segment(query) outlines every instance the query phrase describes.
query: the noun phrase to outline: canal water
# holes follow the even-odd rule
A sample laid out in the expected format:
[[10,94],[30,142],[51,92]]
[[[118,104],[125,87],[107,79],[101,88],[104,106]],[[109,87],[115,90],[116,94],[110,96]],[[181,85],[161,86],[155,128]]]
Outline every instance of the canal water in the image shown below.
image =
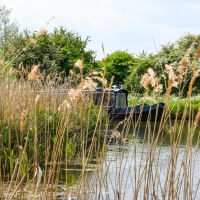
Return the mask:
[[140,123],[139,127],[129,124],[119,124],[121,123],[116,121],[110,126],[113,133],[109,139],[109,143],[105,158],[102,164],[89,179],[87,189],[87,199],[122,199],[126,200],[135,199],[200,199],[200,158],[199,133],[200,129],[198,126],[194,131],[194,126],[192,122],[186,121],[183,123],[180,121],[162,124],[146,123]]

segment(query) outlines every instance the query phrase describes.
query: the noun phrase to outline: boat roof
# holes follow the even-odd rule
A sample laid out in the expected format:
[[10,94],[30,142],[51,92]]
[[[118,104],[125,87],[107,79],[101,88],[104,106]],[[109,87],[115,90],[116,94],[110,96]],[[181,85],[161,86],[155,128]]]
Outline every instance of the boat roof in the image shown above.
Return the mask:
[[117,89],[112,92],[117,93],[124,93],[128,94],[128,91],[124,89]]
[[100,92],[106,92],[121,93],[125,93],[127,96],[128,92],[128,91],[122,88],[121,89],[119,88],[104,88],[106,89],[100,88],[96,88],[96,90],[83,90],[86,92],[90,92],[94,93],[98,92],[102,93]]

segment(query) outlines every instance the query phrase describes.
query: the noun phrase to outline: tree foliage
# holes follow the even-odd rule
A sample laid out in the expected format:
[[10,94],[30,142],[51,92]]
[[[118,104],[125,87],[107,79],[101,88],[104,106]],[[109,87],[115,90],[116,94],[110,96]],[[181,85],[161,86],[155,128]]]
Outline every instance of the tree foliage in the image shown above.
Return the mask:
[[0,59],[5,60],[12,60],[13,58],[12,56],[14,51],[13,48],[14,44],[18,34],[18,26],[15,22],[10,19],[11,10],[6,8],[6,6],[0,6]]
[[[156,61],[154,67],[155,71],[159,74],[162,74],[162,70],[164,70],[166,64],[170,64],[173,65],[175,73],[178,73],[178,66],[182,65],[183,58],[187,58],[188,62],[187,69],[187,76],[184,77],[183,82],[181,87],[185,87],[183,88],[183,92],[184,96],[187,93],[192,74],[193,69],[192,68],[196,53],[197,53],[197,49],[200,42],[200,35],[193,35],[189,33],[183,36],[174,43],[168,43],[167,45],[163,45],[161,49],[158,53],[156,57]],[[200,78],[198,77],[195,82],[193,89],[194,94],[195,93],[199,93],[200,91]],[[173,92],[177,94],[178,90],[179,89],[173,89],[172,93]],[[200,66],[200,63],[198,59],[197,66],[197,70]]]
[[19,65],[30,70],[33,65],[40,64],[40,71],[44,72],[48,74],[52,72],[62,72],[66,77],[69,73],[69,70],[74,67],[74,63],[78,60],[83,60],[84,66],[84,72],[87,73],[97,66],[97,63],[95,59],[96,56],[94,51],[86,49],[89,41],[90,41],[90,38],[82,39],[82,37],[76,33],[67,29],[62,27],[58,28],[55,28],[53,32],[49,33],[44,28],[39,32],[33,32],[26,30],[19,32],[18,27],[16,23],[11,21],[10,18],[11,11],[4,6],[0,6],[0,60],[2,60],[6,63],[12,63],[12,67],[18,68]]
[[143,51],[137,58],[135,64],[129,68],[129,75],[126,77],[125,82],[125,87],[130,90],[133,90],[138,92],[142,92],[143,90],[142,86],[141,86],[140,82],[142,75],[146,73],[148,68],[153,68],[155,64],[155,56],[151,54],[148,55],[147,53]]
[[[26,31],[24,38],[20,38],[25,41],[20,44],[26,43],[26,47],[24,51],[15,61],[15,66],[22,62],[24,66],[31,66],[35,64],[40,64],[40,71],[44,71],[48,74],[54,71],[59,72],[63,72],[66,76],[69,74],[69,70],[73,68],[75,62],[79,59],[83,60],[85,68],[85,74],[96,66],[95,55],[94,51],[86,49],[87,45],[89,41],[89,36],[84,41],[78,34],[68,30],[62,27],[54,29],[53,33],[48,33],[44,29],[42,33],[35,33],[31,34]],[[25,47],[21,46],[21,50]]]
[[107,55],[106,59],[100,62],[99,65],[101,68],[104,67],[106,72],[106,79],[110,81],[113,76],[114,76],[114,83],[117,84],[120,82],[124,82],[124,81],[129,73],[130,73],[129,69],[135,65],[136,60],[134,56],[125,51],[115,51],[115,52],[109,55]]
[[[107,55],[106,59],[101,61],[96,61],[96,56],[94,51],[87,49],[87,45],[90,41],[90,37],[84,39],[78,34],[63,27],[56,28],[49,34],[46,29],[39,32],[31,32],[25,29],[23,32],[19,32],[17,24],[10,19],[11,10],[8,9],[4,6],[0,6],[0,60],[3,60],[3,63],[12,63],[12,66],[17,68],[19,65],[29,69],[34,65],[40,64],[40,71],[44,71],[47,74],[54,72],[61,73],[66,77],[69,73],[70,69],[74,69],[74,63],[78,60],[83,60],[84,66],[83,73],[88,73],[95,69],[99,69],[104,70],[106,78],[109,82],[114,75],[114,84],[117,84],[122,81],[127,89],[132,89],[143,92],[140,82],[142,75],[146,73],[148,68],[152,68],[158,76],[163,74],[166,64],[173,65],[175,73],[178,73],[178,68],[185,57],[188,59],[187,72],[187,77],[185,75],[182,83],[183,91],[186,95],[193,72],[192,68],[194,61],[198,46],[200,42],[200,35],[193,35],[189,33],[184,35],[174,43],[170,43],[163,45],[160,51],[155,55],[147,55],[144,51],[136,57],[126,51],[121,51],[119,50]],[[198,76],[193,86],[193,93],[200,93],[200,79]],[[197,70],[200,66],[199,59],[197,59]],[[171,92],[178,93],[177,88]]]

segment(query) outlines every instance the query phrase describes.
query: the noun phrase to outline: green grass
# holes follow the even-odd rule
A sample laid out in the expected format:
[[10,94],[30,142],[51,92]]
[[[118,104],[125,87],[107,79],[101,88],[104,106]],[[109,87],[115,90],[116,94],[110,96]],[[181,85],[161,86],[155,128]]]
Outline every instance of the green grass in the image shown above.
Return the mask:
[[[175,118],[177,114],[179,118],[181,118],[186,108],[187,102],[188,104],[188,99],[186,98],[182,98],[171,95],[168,104],[169,104],[169,108],[168,108],[172,118]],[[146,97],[144,97],[140,94],[135,94],[131,93],[128,100],[129,102],[129,106],[134,106],[140,104],[146,103],[147,104],[152,105],[155,103],[162,102],[166,103],[166,100],[164,96],[159,96],[154,99],[150,96]],[[190,105],[187,109],[187,117],[189,117],[189,116],[192,111],[194,115],[197,114],[198,110],[200,106],[200,95],[195,95],[197,96],[192,96],[190,100],[189,101],[189,105]]]

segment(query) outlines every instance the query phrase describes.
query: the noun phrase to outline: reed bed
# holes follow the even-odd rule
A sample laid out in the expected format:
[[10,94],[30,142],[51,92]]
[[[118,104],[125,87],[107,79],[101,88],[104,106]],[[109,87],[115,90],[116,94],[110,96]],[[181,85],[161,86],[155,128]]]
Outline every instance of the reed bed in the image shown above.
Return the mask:
[[[199,58],[200,46],[192,65],[186,65],[183,59],[180,65],[179,71],[175,72],[171,65],[166,65],[165,72],[165,86],[161,86],[160,80],[150,68],[141,81],[146,91],[143,97],[142,104],[149,97],[150,89],[154,89],[151,96],[156,101],[156,95],[165,102],[166,108],[161,121],[152,122],[149,118],[144,124],[139,118],[134,122],[130,116],[122,121],[110,121],[106,113],[103,103],[96,107],[90,97],[84,94],[82,90],[92,90],[97,87],[96,79],[106,88],[107,82],[102,73],[94,72],[87,76],[83,76],[83,63],[79,60],[74,66],[80,69],[80,75],[71,70],[69,77],[65,80],[61,79],[59,74],[52,74],[52,77],[43,75],[39,71],[39,65],[34,66],[30,72],[23,70],[2,75],[0,83],[0,124],[1,128],[0,141],[0,191],[1,199],[123,199],[200,199],[200,175],[198,171],[200,153],[199,146],[200,141],[199,127],[200,109],[192,106],[192,87],[199,74],[197,63]],[[176,100],[176,112],[172,110],[173,100],[171,93],[172,88],[181,86],[181,75],[186,67],[191,67],[193,73],[185,101],[182,107],[181,88]],[[160,98],[161,87],[166,87],[166,94]],[[199,107],[199,102],[197,98],[195,102]],[[74,171],[77,177],[73,176]],[[187,124],[185,133],[185,124]]]
[[38,70],[38,66],[34,66],[31,72],[27,74],[27,77],[19,80],[15,78],[16,74],[1,78],[0,84],[1,90],[0,95],[1,115],[1,119],[0,123],[1,127],[0,147],[1,155],[0,161],[1,169],[0,177],[1,187],[1,195],[2,199],[22,198],[34,198],[55,199],[62,181],[62,190],[66,191],[65,194],[73,190],[68,185],[71,171],[79,171],[80,176],[85,177],[86,171],[91,171],[91,167],[88,167],[95,152],[102,152],[102,145],[99,138],[102,130],[106,128],[107,118],[104,111],[95,107],[88,97],[84,97],[80,90],[96,86],[92,79],[88,77],[78,83],[74,73],[66,80],[61,84],[59,76],[50,79],[47,77],[44,79]]
[[[177,73],[171,65],[166,65],[165,72],[165,81],[166,93],[164,97],[157,96],[158,99],[163,99],[166,105],[166,109],[161,121],[151,122],[149,118],[144,124],[139,120],[133,121],[131,116],[124,120],[114,124],[110,137],[107,143],[107,153],[101,165],[95,171],[92,179],[88,182],[86,195],[86,199],[196,199],[200,198],[200,191],[199,187],[200,181],[200,175],[198,171],[199,159],[200,152],[199,149],[200,136],[198,127],[200,115],[199,100],[192,98],[192,86],[199,75],[199,69],[196,64],[199,57],[200,45],[195,60],[189,67],[182,59]],[[140,103],[145,103],[149,96],[150,88],[154,88],[150,100],[156,101],[156,95],[162,88],[156,75],[151,68],[146,75],[142,78],[141,82],[146,90],[143,99]],[[190,67],[193,71],[193,74],[189,85],[190,85],[187,96],[184,100],[184,107],[181,96],[182,88],[179,88],[179,92],[176,101],[175,106],[171,95],[172,87],[181,86],[183,70]],[[78,198],[82,198],[82,194],[79,194]],[[176,105],[176,112],[173,111]],[[187,124],[185,133],[185,124]]]

